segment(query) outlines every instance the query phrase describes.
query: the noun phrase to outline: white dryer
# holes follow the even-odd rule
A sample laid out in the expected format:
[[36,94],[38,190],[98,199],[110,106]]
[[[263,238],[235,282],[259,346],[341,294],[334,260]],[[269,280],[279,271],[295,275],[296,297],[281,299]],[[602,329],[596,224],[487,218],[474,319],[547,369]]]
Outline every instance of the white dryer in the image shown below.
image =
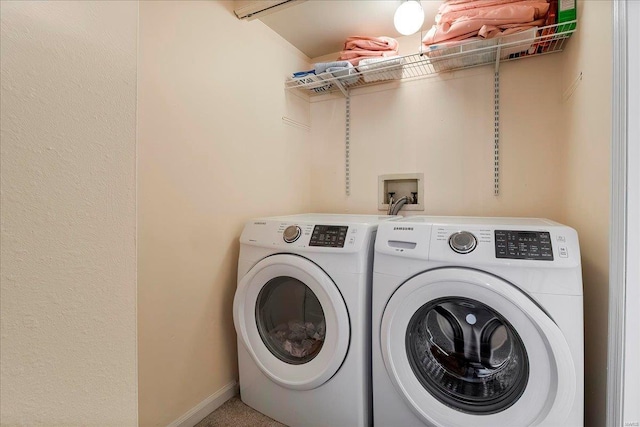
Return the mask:
[[374,261],[372,343],[374,411],[374,424],[378,427],[412,426],[465,427],[519,427],[524,426],[583,427],[583,305],[580,255],[577,233],[573,229],[545,219],[448,217],[410,217],[400,221],[381,225],[378,231]]
[[249,406],[289,426],[368,426],[371,422],[371,313],[370,309],[374,243],[377,225],[400,217],[360,215],[305,214],[253,220],[247,223],[242,234],[238,270],[238,284],[233,307],[234,322],[238,338],[238,352],[241,398]]

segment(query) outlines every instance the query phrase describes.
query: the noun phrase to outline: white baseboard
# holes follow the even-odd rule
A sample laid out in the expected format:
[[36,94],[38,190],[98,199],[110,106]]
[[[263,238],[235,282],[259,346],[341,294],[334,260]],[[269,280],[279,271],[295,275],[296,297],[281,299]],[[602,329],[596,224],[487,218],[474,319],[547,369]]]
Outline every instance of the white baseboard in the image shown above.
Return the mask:
[[222,388],[201,402],[179,418],[172,422],[166,427],[193,427],[208,415],[223,404],[232,397],[238,394],[239,390],[238,382],[233,381]]

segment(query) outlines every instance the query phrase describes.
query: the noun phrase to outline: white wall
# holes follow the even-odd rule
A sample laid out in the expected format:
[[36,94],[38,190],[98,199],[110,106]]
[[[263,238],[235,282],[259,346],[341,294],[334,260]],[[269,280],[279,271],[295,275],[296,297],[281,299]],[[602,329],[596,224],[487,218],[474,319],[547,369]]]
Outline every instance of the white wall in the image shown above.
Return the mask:
[[137,10],[136,2],[55,2],[1,1],[1,195],[2,217],[1,278],[1,334],[0,425],[107,425],[130,426],[137,425],[135,194]]
[[313,210],[322,211],[377,213],[378,175],[394,173],[425,173],[425,212],[401,210],[401,214],[416,214],[538,216],[556,219],[561,211],[558,178],[560,174],[560,82],[561,58],[557,54],[501,64],[501,95],[500,195],[495,197],[493,191],[493,102],[494,76],[492,66],[445,74],[402,84],[397,88],[378,87],[351,91],[351,196],[346,198],[344,188],[344,127],[345,103],[343,99],[312,102],[312,148],[313,152],[312,199]]
[[309,103],[284,92],[284,78],[293,70],[306,69],[308,59],[259,21],[239,21],[233,13],[233,1],[146,1],[140,3],[139,111],[139,365],[139,405],[141,426],[166,425],[237,380],[236,338],[232,318],[232,301],[236,286],[238,239],[245,221],[253,217],[309,211],[310,202],[310,148],[308,131],[283,124],[282,116],[309,125]]
[[564,189],[562,221],[571,225],[578,231],[581,248],[584,289],[585,331],[585,426],[590,427],[600,427],[606,424],[606,370],[607,366],[609,267],[610,154],[611,136],[612,2],[589,0],[578,2],[578,28],[563,54],[562,86],[564,91],[571,86],[581,71],[583,77],[573,93],[563,104],[563,144],[562,181]]

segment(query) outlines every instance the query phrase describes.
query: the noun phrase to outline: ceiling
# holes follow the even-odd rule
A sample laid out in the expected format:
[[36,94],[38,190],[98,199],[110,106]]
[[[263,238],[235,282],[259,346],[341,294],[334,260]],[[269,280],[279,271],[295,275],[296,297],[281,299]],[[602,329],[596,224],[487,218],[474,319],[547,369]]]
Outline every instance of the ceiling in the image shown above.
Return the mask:
[[[402,36],[394,29],[393,18],[395,11],[402,1],[398,0],[308,0],[260,18],[264,23],[310,58],[315,58],[342,50],[347,37],[359,35],[366,36],[386,36],[397,38]],[[438,7],[442,2],[438,0],[421,0],[422,5],[425,10],[425,20],[424,29],[431,28]]]

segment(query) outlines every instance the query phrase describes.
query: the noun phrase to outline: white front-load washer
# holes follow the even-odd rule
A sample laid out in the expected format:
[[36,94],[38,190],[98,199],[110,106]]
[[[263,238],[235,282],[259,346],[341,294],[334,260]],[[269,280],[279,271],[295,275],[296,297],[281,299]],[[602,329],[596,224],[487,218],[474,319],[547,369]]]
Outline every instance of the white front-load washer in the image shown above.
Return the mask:
[[234,299],[233,314],[238,340],[238,353],[241,399],[248,405],[272,418],[289,426],[367,426],[371,424],[371,288],[375,234],[379,224],[400,218],[389,216],[312,214],[257,219],[247,223],[242,234],[238,270],[238,287]]
[[577,234],[573,229],[545,219],[449,217],[411,217],[392,223],[382,224],[378,230],[375,252],[372,309],[372,343],[374,423],[377,427],[414,426],[463,427],[520,427],[524,426],[575,427],[583,425],[583,306],[580,253]]

